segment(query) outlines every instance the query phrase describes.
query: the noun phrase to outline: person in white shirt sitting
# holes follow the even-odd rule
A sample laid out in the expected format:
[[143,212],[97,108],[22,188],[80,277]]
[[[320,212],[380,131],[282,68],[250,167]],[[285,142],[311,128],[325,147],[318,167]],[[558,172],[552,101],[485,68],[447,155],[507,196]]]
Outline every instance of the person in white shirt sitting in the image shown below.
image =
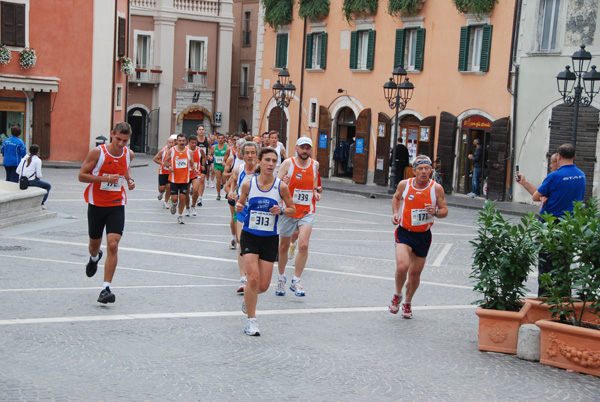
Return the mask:
[[41,180],[42,176],[42,160],[37,156],[39,152],[39,145],[34,144],[29,147],[29,154],[22,158],[16,172],[19,174],[19,180],[21,176],[27,177],[29,181],[29,186],[39,187],[45,189],[47,192],[42,201],[42,208],[46,210],[45,203],[48,197],[51,186],[49,183]]

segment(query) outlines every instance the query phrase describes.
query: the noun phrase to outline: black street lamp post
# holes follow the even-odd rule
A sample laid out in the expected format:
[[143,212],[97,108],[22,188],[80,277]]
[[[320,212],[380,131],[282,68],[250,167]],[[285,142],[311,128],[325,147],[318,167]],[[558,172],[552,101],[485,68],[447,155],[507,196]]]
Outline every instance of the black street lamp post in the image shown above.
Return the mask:
[[284,122],[284,108],[288,107],[292,98],[293,98],[296,88],[289,79],[290,75],[286,68],[283,68],[283,70],[279,72],[278,77],[277,83],[273,85],[272,89],[275,100],[277,105],[281,110],[280,137],[283,136]]
[[399,65],[392,71],[393,78],[390,78],[383,86],[384,92],[384,96],[390,108],[395,110],[395,128],[393,142],[393,148],[391,165],[390,186],[388,190],[388,194],[394,194],[396,190],[395,185],[396,179],[396,175],[401,173],[396,171],[395,158],[396,160],[396,148],[399,129],[399,120],[398,115],[399,111],[404,110],[408,102],[412,97],[414,85],[408,81],[407,72]]
[[[596,65],[591,66],[590,72],[588,70],[592,57],[590,53],[585,50],[585,45],[581,45],[579,50],[572,55],[572,61],[573,71],[570,70],[570,66],[565,66],[565,70],[557,75],[557,80],[558,90],[563,99],[565,105],[570,106],[574,106],[574,114],[571,141],[574,147],[576,146],[579,106],[582,105],[585,107],[589,106],[600,88],[597,84],[600,80],[600,73],[596,71]],[[581,84],[583,78],[583,87]],[[571,95],[572,91],[575,94]]]

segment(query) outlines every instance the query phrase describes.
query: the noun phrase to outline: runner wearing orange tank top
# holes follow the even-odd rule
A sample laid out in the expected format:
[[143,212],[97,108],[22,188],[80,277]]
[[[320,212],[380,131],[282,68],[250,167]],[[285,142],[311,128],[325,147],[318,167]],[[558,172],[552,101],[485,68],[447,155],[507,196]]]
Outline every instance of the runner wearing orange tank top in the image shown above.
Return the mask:
[[400,304],[403,298],[402,291],[406,283],[405,301],[402,305],[402,317],[408,319],[413,317],[412,308],[412,299],[420,283],[420,276],[424,267],[432,238],[430,229],[433,224],[434,218],[444,218],[449,214],[442,186],[431,180],[432,163],[428,156],[420,155],[413,160],[413,172],[416,177],[400,181],[398,185],[392,201],[392,223],[398,226],[395,233],[396,247],[396,267],[395,282],[396,290],[389,308],[390,313],[396,314],[400,309]]
[[171,207],[170,211],[173,216],[177,210],[178,212],[177,223],[183,224],[183,212],[185,205],[191,169],[197,174],[197,167],[194,162],[192,153],[186,146],[186,138],[184,134],[178,134],[176,144],[166,158],[164,164],[170,172],[169,182],[170,180]]
[[[199,196],[200,184],[203,175],[201,169],[206,159],[206,156],[202,148],[198,147],[198,138],[194,135],[190,135],[188,142],[188,148],[192,154],[194,163],[197,168],[197,171],[191,170],[190,173],[190,180],[186,197],[186,203],[185,216],[198,216],[195,207]],[[190,209],[190,186],[192,190],[191,207]]]
[[89,260],[86,266],[86,273],[87,277],[93,277],[97,271],[98,263],[103,254],[100,248],[104,231],[106,228],[107,247],[107,256],[104,268],[104,284],[97,301],[101,303],[113,303],[116,299],[115,295],[111,292],[110,287],[116,268],[118,256],[118,246],[123,233],[125,216],[124,209],[127,199],[124,184],[126,183],[129,190],[135,189],[135,181],[131,178],[130,163],[134,156],[133,152],[126,147],[131,135],[131,126],[124,121],[116,124],[111,134],[111,141],[109,145],[103,145],[93,148],[88,154],[78,174],[78,181],[90,184],[84,194],[88,206]]
[[154,158],[153,161],[159,165],[158,174],[158,190],[159,192],[157,198],[162,203],[163,194],[166,192],[167,196],[163,205],[166,208],[168,208],[168,203],[166,202],[169,197],[170,189],[168,180],[169,176],[169,172],[164,166],[164,161],[168,153],[173,146],[176,139],[176,135],[172,135],[167,139],[166,146],[157,153]]
[[295,231],[298,231],[298,254],[295,260],[295,269],[290,288],[296,296],[301,297],[305,296],[305,291],[301,281],[301,276],[305,267],[308,256],[309,241],[314,221],[315,207],[315,202],[320,200],[321,196],[318,190],[318,175],[319,163],[310,157],[312,149],[312,140],[308,137],[300,137],[296,144],[296,150],[297,156],[287,159],[280,166],[278,177],[288,185],[296,208],[296,213],[292,216],[282,217],[279,226],[280,237],[278,267],[279,274],[276,295],[284,296],[286,292],[285,288],[287,280],[285,270],[288,260],[288,253],[292,237]]

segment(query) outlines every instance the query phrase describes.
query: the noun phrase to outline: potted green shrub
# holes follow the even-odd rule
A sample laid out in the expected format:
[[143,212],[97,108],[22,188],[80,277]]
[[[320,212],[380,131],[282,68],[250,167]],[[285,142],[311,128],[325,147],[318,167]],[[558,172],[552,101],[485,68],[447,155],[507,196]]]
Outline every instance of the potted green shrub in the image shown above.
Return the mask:
[[418,13],[422,7],[424,0],[389,0],[388,9],[388,14],[395,16],[405,15],[406,16],[414,15]]
[[455,6],[459,12],[465,14],[465,13],[472,14],[479,17],[484,16],[490,14],[495,4],[498,3],[498,0],[453,0]]
[[549,291],[549,295],[543,303],[549,305],[549,310],[552,314],[552,320],[540,320],[535,323],[541,330],[541,363],[585,373],[600,376],[600,212],[597,199],[593,198],[586,203],[575,203],[573,211],[558,219],[552,216],[544,216],[545,222],[540,231],[540,242],[545,252],[552,256],[553,263],[556,268],[549,274],[542,274],[541,279],[542,283]]
[[261,0],[265,10],[264,21],[270,26],[275,29],[280,26],[286,25],[291,23],[293,19],[293,0]]
[[478,214],[478,228],[477,237],[469,243],[474,247],[472,269],[470,278],[474,280],[474,290],[482,295],[482,299],[475,301],[480,307],[476,312],[479,317],[479,350],[516,354],[519,327],[529,308],[529,304],[524,304],[523,299],[528,290],[525,283],[536,261],[538,246],[532,229],[536,222],[533,213],[522,217],[515,223],[503,216],[489,200]]
[[343,14],[346,20],[350,22],[354,20],[354,17],[363,14],[370,14],[374,15],[377,13],[378,5],[378,0],[344,0],[344,3],[342,9]]
[[299,17],[313,21],[319,20],[327,17],[330,11],[330,0],[299,0]]

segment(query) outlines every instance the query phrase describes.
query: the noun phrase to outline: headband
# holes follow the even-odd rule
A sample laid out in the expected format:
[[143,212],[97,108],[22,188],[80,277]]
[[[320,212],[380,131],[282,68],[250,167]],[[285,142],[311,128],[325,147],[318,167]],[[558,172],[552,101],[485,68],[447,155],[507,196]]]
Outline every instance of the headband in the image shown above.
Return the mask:
[[427,164],[431,166],[432,164],[431,160],[427,159],[421,159],[413,163],[413,167],[415,168],[423,164]]

